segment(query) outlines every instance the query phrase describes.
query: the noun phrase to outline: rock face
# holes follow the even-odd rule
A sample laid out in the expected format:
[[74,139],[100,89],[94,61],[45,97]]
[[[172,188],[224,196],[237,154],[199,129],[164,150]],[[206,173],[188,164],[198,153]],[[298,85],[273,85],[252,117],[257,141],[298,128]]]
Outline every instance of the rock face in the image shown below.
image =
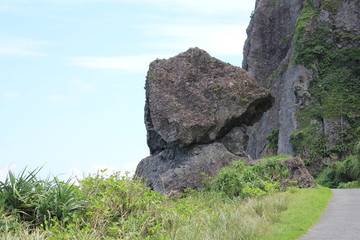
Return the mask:
[[317,185],[312,176],[308,171],[305,166],[302,160],[298,158],[290,158],[281,161],[282,164],[286,165],[289,171],[289,176],[288,181],[282,182],[284,183],[281,184],[286,185],[290,183],[290,181],[295,181],[298,187],[303,188],[313,188],[317,186]]
[[136,175],[143,177],[154,190],[168,193],[181,191],[186,188],[198,188],[202,186],[201,172],[213,177],[219,169],[237,158],[245,156],[245,152],[247,141],[246,129],[259,120],[264,112],[272,106],[274,100],[269,91],[258,86],[254,79],[249,76],[244,70],[211,57],[207,52],[197,48],[192,48],[187,51],[167,60],[156,60],[151,63],[147,76],[146,85],[145,122],[147,133],[147,140],[151,156],[142,160],[137,167]]
[[290,136],[296,127],[296,122],[294,113],[299,110],[295,93],[293,89],[295,82],[299,82],[301,78],[305,79],[307,86],[311,80],[311,74],[308,70],[301,66],[296,66],[288,68],[293,49],[292,42],[295,32],[295,24],[302,10],[303,0],[285,1],[281,1],[261,0],[257,0],[253,17],[247,30],[248,38],[244,46],[244,53],[243,68],[247,70],[257,81],[261,86],[269,88],[276,100],[274,105],[255,126],[248,129],[249,141],[247,153],[254,158],[259,158],[266,154],[267,138],[273,129],[279,129],[278,154],[294,154],[290,141]]
[[[266,154],[267,137],[271,134],[273,129],[279,129],[278,148],[276,153],[293,155],[302,153],[295,151],[290,141],[291,136],[293,132],[302,128],[297,122],[296,113],[318,102],[320,97],[311,95],[311,86],[313,92],[332,91],[340,95],[343,94],[340,89],[344,86],[330,79],[339,79],[339,76],[332,77],[329,73],[329,69],[340,72],[353,71],[349,77],[344,77],[343,82],[357,82],[359,69],[358,60],[345,59],[349,52],[359,51],[360,15],[360,2],[356,0],[294,0],[290,1],[278,0],[256,0],[255,10],[247,30],[248,38],[244,47],[244,53],[243,68],[249,72],[261,86],[268,88],[276,100],[272,108],[264,114],[261,120],[248,129],[247,134],[249,138],[246,151],[252,158],[259,158]],[[327,145],[333,145],[340,132],[337,128],[325,127],[324,130],[317,132],[317,136],[324,135],[329,139]],[[334,114],[323,114],[321,121],[327,123],[336,121],[342,126],[340,118]],[[349,107],[349,111],[357,112],[356,107]],[[359,85],[349,84],[351,89]],[[331,60],[334,55],[336,60]],[[322,52],[316,52],[320,48]],[[342,66],[337,65],[341,61]],[[344,96],[350,95],[344,92]],[[353,98],[359,99],[358,95]],[[301,156],[308,159],[308,156]]]
[[249,72],[258,82],[262,86],[266,86],[266,79],[271,75],[273,71],[277,69],[281,63],[288,54],[292,44],[292,39],[295,32],[295,25],[302,9],[304,0],[281,1],[265,0],[256,0],[254,15],[247,29],[248,39],[245,43],[244,48],[244,53],[243,68]]

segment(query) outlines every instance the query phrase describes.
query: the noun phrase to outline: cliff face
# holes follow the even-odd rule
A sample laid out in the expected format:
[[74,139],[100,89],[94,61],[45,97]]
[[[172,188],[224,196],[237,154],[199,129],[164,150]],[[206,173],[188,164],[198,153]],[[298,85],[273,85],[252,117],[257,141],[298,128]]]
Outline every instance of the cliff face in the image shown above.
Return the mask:
[[250,129],[248,133],[250,138],[247,152],[254,158],[258,158],[266,154],[267,139],[273,129],[279,129],[278,144],[277,153],[293,154],[293,150],[290,142],[290,134],[295,130],[296,122],[294,113],[298,110],[295,94],[292,89],[295,82],[302,76],[308,83],[311,79],[311,75],[303,66],[296,66],[288,68],[291,56],[293,53],[294,43],[293,39],[295,34],[297,20],[300,16],[304,0],[285,1],[257,0],[256,3],[254,14],[247,30],[248,38],[244,47],[244,53],[243,68],[256,78],[259,84],[270,89],[276,100],[273,108],[264,115],[260,122]]
[[243,68],[253,75],[260,85],[268,88],[276,99],[273,107],[265,113],[261,120],[248,130],[249,140],[247,151],[253,158],[258,158],[266,154],[296,154],[315,162],[320,159],[331,158],[335,160],[351,152],[351,145],[357,141],[356,133],[359,129],[359,109],[360,103],[359,56],[360,0],[257,0],[254,13],[250,24],[247,30],[248,38],[244,47],[244,55]]

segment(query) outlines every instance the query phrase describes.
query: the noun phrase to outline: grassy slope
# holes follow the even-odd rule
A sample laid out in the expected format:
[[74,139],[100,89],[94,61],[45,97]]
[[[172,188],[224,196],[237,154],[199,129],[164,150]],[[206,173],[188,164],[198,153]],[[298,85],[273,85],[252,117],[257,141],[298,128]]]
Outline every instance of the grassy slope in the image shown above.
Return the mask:
[[[286,240],[295,239],[299,237],[305,233],[313,224],[317,222],[327,205],[327,204],[331,197],[331,190],[323,187],[319,187],[318,189],[299,189],[291,190],[293,193],[290,194],[291,201],[290,202],[287,211],[282,212],[279,221],[275,224],[271,226],[268,230],[266,234],[262,239],[270,240],[274,239],[281,240]],[[282,194],[288,194],[286,193],[279,193]]]
[[[320,187],[316,189],[302,189],[292,188],[286,191],[259,198],[250,198],[246,200],[235,199],[231,201],[222,202],[215,199],[205,208],[200,208],[195,211],[191,211],[191,217],[186,217],[183,221],[179,221],[179,213],[172,213],[173,220],[170,228],[166,228],[167,233],[160,239],[172,239],[181,240],[185,239],[200,240],[231,240],[235,239],[244,240],[292,240],[302,235],[315,223],[316,223],[324,210],[331,196],[331,189]],[[192,202],[203,201],[200,196],[186,200]]]
[[[0,182],[0,239],[19,240],[25,239],[72,239],[101,240],[106,239],[143,240],[147,239],[168,240],[179,240],[183,239],[192,240],[222,240],[285,239],[292,240],[305,233],[308,228],[317,221],[331,196],[331,192],[329,188],[306,189],[290,188],[283,192],[279,192],[260,197],[258,196],[246,198],[237,197],[229,198],[223,192],[207,191],[192,191],[177,198],[169,199],[153,192],[138,180],[116,174],[109,177],[98,176],[85,178],[80,189],[57,180],[45,184],[34,179],[30,181],[23,181],[30,178],[22,174],[18,180],[14,179],[14,186]],[[47,204],[47,214],[55,214],[60,208],[66,219],[54,216],[51,221],[42,218],[41,212],[35,210],[33,216],[29,210],[26,218],[32,217],[29,221],[25,221],[19,213],[31,207],[37,209],[44,202],[53,202],[54,206]],[[72,212],[63,212],[68,208],[78,205],[64,205],[64,203],[81,203],[83,199],[87,199],[83,208],[77,208]],[[20,186],[35,186],[34,191],[26,192],[19,190],[28,190],[28,188],[15,189]],[[243,171],[248,174],[253,173],[253,168],[248,167]],[[46,201],[50,196],[62,196],[54,200]],[[64,191],[72,193],[64,198]],[[22,194],[13,194],[14,189]],[[52,187],[48,188],[48,184],[56,184]],[[20,198],[12,202],[14,196]]]

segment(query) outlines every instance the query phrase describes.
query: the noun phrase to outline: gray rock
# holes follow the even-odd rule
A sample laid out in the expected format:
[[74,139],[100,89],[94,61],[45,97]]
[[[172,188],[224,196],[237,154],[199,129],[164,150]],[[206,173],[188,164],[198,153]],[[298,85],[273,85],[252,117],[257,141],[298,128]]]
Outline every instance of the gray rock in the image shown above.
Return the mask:
[[[278,154],[294,154],[290,142],[290,135],[297,127],[295,113],[314,103],[315,100],[308,91],[311,82],[318,77],[316,67],[309,69],[303,66],[295,65],[291,61],[295,53],[294,38],[296,22],[306,1],[302,0],[286,1],[257,0],[253,17],[247,30],[248,38],[244,47],[244,53],[243,68],[253,76],[261,86],[267,86],[276,100],[272,108],[263,115],[262,119],[247,130],[249,141],[246,151],[252,158],[261,158],[265,153],[266,145],[268,144],[267,137],[274,128],[279,129]],[[318,25],[328,28],[333,35],[325,41],[335,43],[337,49],[353,46],[358,46],[358,40],[354,40],[360,33],[360,2],[357,0],[335,1],[340,6],[333,12],[324,8],[324,2],[319,0],[312,1],[315,10],[319,12],[316,19],[306,26],[304,38],[310,38]],[[330,137],[329,146],[335,143],[332,139],[339,135],[339,128],[328,126],[323,128],[321,133]],[[340,41],[337,34],[343,37]]]
[[[247,30],[248,38],[244,47],[244,53],[243,68],[248,71],[257,81],[262,86],[268,86],[272,94],[275,98],[275,103],[272,108],[263,115],[262,119],[247,130],[249,141],[246,151],[253,159],[261,158],[265,154],[266,146],[268,143],[267,138],[273,129],[279,129],[278,153],[293,154],[293,150],[289,141],[291,132],[295,129],[296,125],[294,113],[299,107],[299,101],[296,97],[294,89],[295,85],[300,75],[303,75],[304,69],[299,66],[294,66],[289,69],[288,68],[293,50],[293,39],[296,21],[302,9],[303,0],[285,1],[257,0],[255,8],[255,14]],[[307,88],[301,94],[305,97]],[[304,79],[305,83],[311,80]],[[305,102],[309,102],[308,98]]]
[[246,42],[244,46],[244,55],[242,67],[250,73],[258,82],[262,86],[266,86],[266,80],[279,66],[288,53],[292,44],[292,40],[295,30],[296,21],[302,9],[303,0],[282,1],[262,0],[257,0],[253,17],[247,29],[248,40]]
[[312,176],[308,171],[305,166],[302,160],[298,158],[288,158],[290,159],[281,160],[281,163],[287,167],[289,171],[289,175],[288,179],[289,181],[285,181],[284,180],[283,185],[286,185],[291,181],[296,181],[298,187],[303,188],[313,188],[317,186],[317,185]]
[[146,87],[145,122],[147,133],[147,140],[151,155],[140,162],[135,174],[143,178],[146,183],[155,190],[171,195],[181,192],[187,188],[202,188],[202,172],[213,177],[218,170],[245,155],[247,140],[246,129],[260,119],[263,113],[272,106],[274,99],[268,90],[258,86],[254,79],[242,69],[213,58],[203,50],[196,48],[192,48],[187,51],[167,60],[157,60],[151,63],[147,76]]
[[354,1],[341,1],[341,5],[336,14],[335,21],[336,26],[338,30],[340,30],[345,33],[350,33],[353,35],[360,35],[360,1],[352,0]]
[[341,131],[342,133],[346,128],[348,124],[346,121],[339,119],[323,119],[322,126],[323,127],[322,132],[327,139],[327,144],[326,142],[327,147],[330,147],[335,145],[337,140],[341,135]]
[[224,136],[235,126],[251,125],[260,119],[261,115],[272,105],[273,98],[267,90],[259,87],[254,80],[242,69],[223,62],[212,57],[204,51],[197,48],[192,48],[187,51],[167,60],[157,60],[151,63],[146,82],[146,98],[145,121],[148,132],[148,144],[152,153],[158,152],[169,146],[179,146],[184,147],[196,143],[210,143]]
[[232,153],[238,156],[245,157],[246,157],[246,147],[248,144],[248,137],[246,134],[246,128],[234,127],[222,140],[222,142],[227,149]]
[[238,160],[239,157],[231,153],[220,143],[212,143],[208,144],[196,145],[192,147],[184,149],[167,149],[157,154],[147,157],[140,162],[137,168],[135,175],[143,177],[148,185],[150,187],[156,191],[163,192],[169,195],[173,195],[179,193],[188,188],[198,189],[203,187],[203,172],[208,176],[214,177],[219,169],[230,164],[234,160]]

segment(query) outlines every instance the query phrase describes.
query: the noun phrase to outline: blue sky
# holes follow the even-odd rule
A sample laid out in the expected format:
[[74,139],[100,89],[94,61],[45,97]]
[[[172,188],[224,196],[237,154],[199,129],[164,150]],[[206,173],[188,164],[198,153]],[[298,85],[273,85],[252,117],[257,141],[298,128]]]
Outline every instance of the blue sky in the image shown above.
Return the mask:
[[0,0],[0,180],[4,178],[8,169],[18,172],[25,168],[32,169],[43,166],[41,173],[43,177],[54,175],[66,178],[72,175],[82,176],[87,173],[106,168],[121,171],[134,171],[138,162],[149,154],[146,142],[146,133],[143,121],[143,114],[145,99],[144,84],[149,63],[157,58],[168,58],[195,46],[207,50],[212,56],[241,67],[243,44],[246,38],[245,31],[256,0],[184,0],[180,1],[160,0]]

